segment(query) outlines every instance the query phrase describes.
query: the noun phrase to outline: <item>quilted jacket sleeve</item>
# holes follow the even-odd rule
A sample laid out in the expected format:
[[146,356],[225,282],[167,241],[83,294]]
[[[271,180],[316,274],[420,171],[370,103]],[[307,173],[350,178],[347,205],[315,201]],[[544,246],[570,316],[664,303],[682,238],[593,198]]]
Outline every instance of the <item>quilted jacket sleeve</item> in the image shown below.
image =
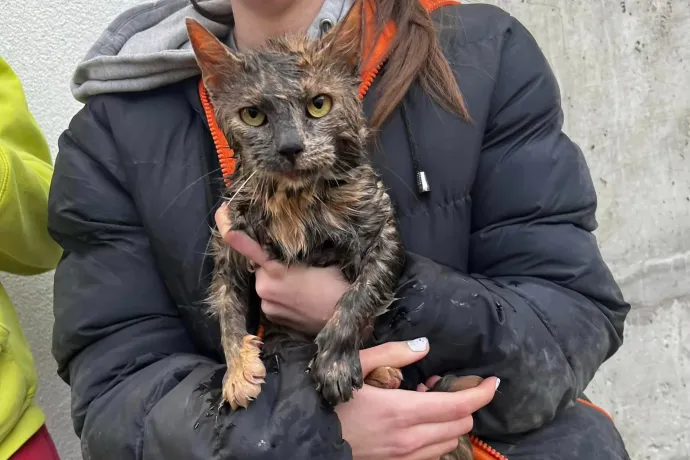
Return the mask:
[[502,38],[502,58],[472,195],[473,206],[469,274],[461,273],[410,253],[398,297],[407,320],[395,323],[395,339],[426,335],[431,343],[431,354],[420,366],[408,372],[417,372],[416,380],[449,372],[501,377],[502,384],[493,402],[476,414],[475,430],[479,435],[494,436],[526,432],[540,427],[579,397],[599,367],[622,344],[624,323],[629,307],[601,256],[594,236],[596,196],[585,159],[579,148],[562,132],[563,117],[556,79],[534,39],[516,20]]
[[84,458],[103,460],[155,460],[173,457],[188,460],[309,458],[351,460],[350,446],[343,442],[336,414],[321,409],[318,396],[302,366],[280,356],[270,358],[272,367],[260,398],[246,410],[230,415],[225,408],[219,413],[215,412],[224,366],[198,354],[169,295],[152,256],[149,239],[127,190],[128,186],[115,141],[108,128],[106,100],[95,98],[74,118],[68,130],[61,136],[49,203],[49,230],[65,251],[55,275],[53,349],[61,377],[71,386],[74,427],[81,439]]

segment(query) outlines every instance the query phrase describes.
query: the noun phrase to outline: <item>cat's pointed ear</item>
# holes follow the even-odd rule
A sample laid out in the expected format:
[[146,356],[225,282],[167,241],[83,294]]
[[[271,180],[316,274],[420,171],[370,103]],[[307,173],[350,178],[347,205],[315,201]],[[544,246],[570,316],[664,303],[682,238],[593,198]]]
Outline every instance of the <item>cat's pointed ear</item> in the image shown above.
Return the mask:
[[[351,12],[351,14],[328,32],[320,39],[321,52],[333,59],[343,60],[353,72],[357,72],[359,66],[361,55],[361,25],[360,16],[355,12]],[[352,9],[357,11],[357,8]]]
[[201,70],[203,82],[208,87],[212,87],[218,84],[221,78],[229,76],[235,71],[239,69],[242,64],[241,59],[237,56],[212,33],[197,21],[187,17],[186,22],[187,32],[198,64]]

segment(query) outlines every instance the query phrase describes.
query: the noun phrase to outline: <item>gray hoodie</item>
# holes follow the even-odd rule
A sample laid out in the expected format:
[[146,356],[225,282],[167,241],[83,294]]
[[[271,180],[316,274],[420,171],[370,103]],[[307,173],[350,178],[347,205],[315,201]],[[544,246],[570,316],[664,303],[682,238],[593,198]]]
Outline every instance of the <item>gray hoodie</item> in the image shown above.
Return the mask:
[[[78,101],[85,102],[88,97],[104,93],[144,91],[180,81],[198,74],[199,72],[188,38],[184,19],[191,16],[232,47],[233,43],[231,26],[214,22],[203,17],[194,10],[189,0],[160,0],[145,2],[122,13],[108,26],[77,67],[70,84],[73,95]],[[347,14],[354,0],[324,0],[323,5],[307,32],[309,37],[317,37],[326,26],[335,24]],[[230,0],[200,0],[200,5],[210,12],[226,14],[231,12]]]

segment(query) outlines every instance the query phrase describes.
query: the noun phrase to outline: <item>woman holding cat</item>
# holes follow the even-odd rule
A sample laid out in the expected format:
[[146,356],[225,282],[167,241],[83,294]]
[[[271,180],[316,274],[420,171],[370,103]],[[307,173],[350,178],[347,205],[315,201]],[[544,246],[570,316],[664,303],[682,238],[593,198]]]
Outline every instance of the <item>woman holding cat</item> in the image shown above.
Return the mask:
[[[556,80],[535,41],[520,23],[498,8],[439,0],[206,0],[193,8],[184,0],[166,0],[139,5],[116,19],[78,67],[73,80],[74,96],[87,103],[61,138],[50,204],[49,227],[66,252],[56,273],[54,350],[61,376],[72,386],[75,427],[88,458],[391,459],[438,459],[462,433],[472,430],[476,457],[522,459],[629,458],[614,424],[581,394],[600,365],[620,347],[628,307],[598,251],[594,237],[596,197],[582,153],[562,132],[562,114]],[[395,309],[378,321],[372,344],[384,344],[361,353],[363,368],[412,364],[404,369],[406,391],[363,387],[352,400],[331,410],[322,406],[300,358],[306,358],[304,349],[288,349],[265,359],[268,373],[260,396],[245,411],[216,413],[214,394],[224,373],[217,320],[208,316],[204,306],[212,264],[204,256],[215,216],[227,243],[257,263],[256,290],[267,318],[313,334],[322,328],[346,286],[333,268],[279,267],[245,234],[228,231],[227,216],[218,208],[224,172],[233,168],[184,32],[186,16],[195,16],[234,52],[258,47],[269,37],[287,32],[304,33],[315,39],[341,21],[362,18],[360,95],[371,126],[378,130],[371,154],[394,202],[407,254]],[[496,380],[488,377],[480,387],[455,394],[426,393],[438,376],[450,373],[501,377],[500,390],[494,394]]]

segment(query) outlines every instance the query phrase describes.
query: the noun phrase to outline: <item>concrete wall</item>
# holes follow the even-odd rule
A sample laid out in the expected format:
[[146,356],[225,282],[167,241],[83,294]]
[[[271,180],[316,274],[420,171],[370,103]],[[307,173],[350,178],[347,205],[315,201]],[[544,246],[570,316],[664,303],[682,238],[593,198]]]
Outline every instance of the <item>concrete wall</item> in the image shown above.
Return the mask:
[[[626,440],[633,459],[690,459],[690,337],[690,157],[690,2],[686,0],[493,0],[527,24],[541,44],[561,81],[567,133],[582,146],[590,163],[600,199],[598,235],[602,250],[634,307],[628,323],[624,348],[600,370],[588,393],[613,414]],[[73,67],[110,18],[137,0],[88,1],[84,0],[0,0],[0,52],[15,68],[25,85],[29,101],[55,152],[57,138],[78,106],[68,92],[68,80]],[[68,389],[55,377],[55,366],[50,355],[51,311],[51,275],[23,280],[3,275],[0,279],[14,299],[38,363],[40,378],[39,402],[49,414],[49,426],[65,459],[80,459],[78,445],[71,428]]]

